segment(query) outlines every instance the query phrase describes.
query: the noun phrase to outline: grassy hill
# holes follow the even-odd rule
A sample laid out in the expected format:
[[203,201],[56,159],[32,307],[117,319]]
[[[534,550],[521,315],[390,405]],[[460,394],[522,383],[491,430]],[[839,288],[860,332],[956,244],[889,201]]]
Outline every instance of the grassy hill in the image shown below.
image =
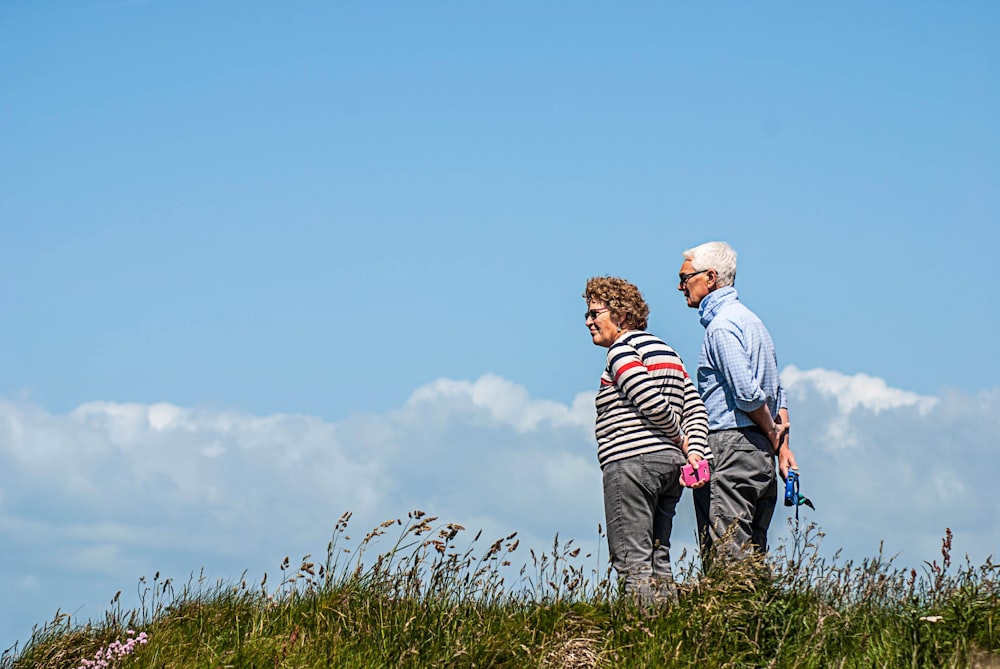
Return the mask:
[[[679,590],[677,602],[647,609],[620,595],[612,575],[586,570],[590,556],[556,538],[551,549],[517,568],[511,561],[518,546],[515,534],[487,544],[465,539],[464,529],[414,511],[404,520],[388,521],[370,532],[353,551],[338,545],[350,519],[347,513],[337,524],[323,563],[283,561],[280,581],[212,583],[197,578],[178,588],[170,579],[140,582],[144,595],[138,608],[123,611],[115,599],[103,619],[74,626],[61,614],[0,658],[0,669],[112,667],[160,668],[455,667],[621,668],[684,667],[1000,667],[1000,580],[994,564],[952,566],[950,531],[942,542],[941,559],[926,563],[923,571],[899,569],[881,555],[856,563],[820,559],[816,547],[823,534],[812,526],[797,534],[795,543],[762,561],[728,565],[703,574],[692,560],[677,559]],[[390,530],[396,536],[389,550],[374,551]]]

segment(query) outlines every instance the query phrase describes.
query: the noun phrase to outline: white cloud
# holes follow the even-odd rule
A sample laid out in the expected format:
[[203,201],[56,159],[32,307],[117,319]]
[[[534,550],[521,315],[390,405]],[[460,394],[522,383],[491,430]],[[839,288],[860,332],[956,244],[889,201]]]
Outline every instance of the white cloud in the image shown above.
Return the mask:
[[588,434],[592,429],[594,420],[593,393],[579,393],[571,408],[555,401],[532,399],[524,387],[488,373],[475,382],[441,379],[424,386],[413,393],[407,402],[404,411],[418,413],[434,406],[442,407],[445,412],[453,413],[456,407],[466,404],[482,417],[487,417],[496,424],[511,427],[521,434],[533,431],[543,424],[559,427],[576,427]]
[[980,561],[1000,547],[1000,502],[991,494],[993,474],[1000,464],[996,435],[1000,434],[1000,388],[969,395],[957,390],[944,391],[939,397],[929,397],[889,387],[883,380],[861,374],[850,376],[827,370],[801,371],[791,366],[781,372],[789,393],[794,448],[803,476],[803,492],[815,500],[818,511],[807,513],[824,527],[833,546],[847,546],[854,558],[872,554],[882,538],[889,552],[901,552],[900,558],[913,566],[936,557],[946,528],[954,530],[956,553],[965,553]]
[[884,380],[861,373],[852,376],[820,368],[809,370],[800,370],[791,364],[781,372],[782,382],[791,389],[810,384],[823,393],[835,397],[841,413],[848,414],[860,407],[876,413],[897,408],[914,406],[924,415],[939,402],[936,398],[921,396],[915,393],[889,387]]
[[[279,414],[267,416],[161,404],[90,402],[65,415],[53,415],[33,403],[0,400],[0,540],[7,548],[0,557],[0,599],[20,602],[18,609],[0,616],[0,643],[24,637],[26,623],[42,622],[59,608],[73,611],[88,601],[83,615],[95,615],[116,590],[132,591],[136,578],[157,571],[179,580],[203,567],[210,574],[228,578],[274,570],[284,555],[323,554],[333,524],[345,510],[354,512],[350,531],[355,541],[376,524],[417,508],[484,533],[484,541],[518,531],[524,547],[549,548],[556,533],[592,551],[598,547],[597,525],[603,521],[600,478],[593,439],[593,393],[580,393],[570,405],[532,397],[524,387],[489,374],[475,381],[438,380],[415,390],[403,406],[380,415],[355,415],[335,423],[311,416]],[[815,500],[817,511],[802,510],[804,519],[817,521],[826,532],[829,551],[842,546],[852,559],[873,554],[880,539],[914,565],[937,556],[945,526],[954,529],[956,551],[982,558],[1000,544],[999,503],[989,493],[999,457],[995,446],[1000,427],[1000,390],[971,395],[955,390],[931,398],[891,387],[875,377],[789,367],[782,372],[790,397],[794,444],[802,471],[803,492]],[[685,496],[675,524],[675,555],[693,543],[693,513]],[[778,507],[772,527],[772,543],[788,536],[789,509]],[[15,598],[27,584],[38,584],[32,598]]]
[[[861,445],[864,437],[855,430],[855,419],[859,413],[877,414],[893,410],[913,408],[922,416],[926,416],[939,402],[937,398],[921,396],[915,393],[889,387],[884,380],[861,373],[853,376],[819,368],[810,370],[802,370],[790,365],[781,372],[782,381],[793,400],[805,400],[810,392],[816,392],[825,399],[835,400],[836,410],[828,413],[824,430],[824,447],[830,449],[850,448]],[[791,419],[794,430],[796,420]]]
[[[599,472],[591,441],[593,394],[582,393],[572,406],[531,398],[525,388],[493,375],[472,382],[439,380],[416,390],[403,406],[384,415],[356,415],[335,424],[312,416],[278,414],[267,416],[158,404],[90,402],[65,415],[54,415],[33,404],[0,399],[0,471],[5,472],[0,495],[0,541],[14,548],[0,564],[0,583],[26,574],[46,584],[51,573],[102,583],[117,579],[119,590],[155,570],[180,578],[205,566],[223,575],[237,576],[244,570],[273,570],[285,554],[323,553],[335,520],[345,511],[353,511],[352,530],[357,539],[378,523],[418,508],[496,537],[516,530],[547,545],[557,532],[594,540],[601,512]],[[58,589],[38,596],[46,609],[39,622],[58,607],[76,609],[80,602],[60,600]]]

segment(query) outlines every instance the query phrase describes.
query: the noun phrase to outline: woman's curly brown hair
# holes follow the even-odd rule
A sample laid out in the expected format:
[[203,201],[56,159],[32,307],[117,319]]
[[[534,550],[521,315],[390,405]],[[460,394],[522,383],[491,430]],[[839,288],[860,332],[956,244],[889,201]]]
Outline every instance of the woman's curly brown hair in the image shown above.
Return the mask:
[[609,309],[611,317],[619,317],[624,316],[624,325],[629,329],[646,330],[650,310],[641,293],[635,285],[620,277],[602,276],[588,279],[583,297],[589,303],[592,299],[603,302]]

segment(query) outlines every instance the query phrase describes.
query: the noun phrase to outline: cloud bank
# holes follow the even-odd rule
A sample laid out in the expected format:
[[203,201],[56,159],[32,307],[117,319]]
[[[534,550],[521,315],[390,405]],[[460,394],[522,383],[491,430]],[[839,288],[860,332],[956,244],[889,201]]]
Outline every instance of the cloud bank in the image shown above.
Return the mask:
[[[593,437],[593,393],[580,393],[570,405],[532,397],[522,385],[488,374],[475,381],[437,380],[415,390],[404,405],[384,414],[359,414],[334,422],[303,415],[256,416],[218,409],[102,402],[86,403],[67,415],[53,415],[35,404],[0,399],[0,560],[0,601],[19,603],[0,612],[0,644],[5,648],[60,609],[85,617],[98,615],[117,590],[133,591],[138,578],[158,571],[180,581],[204,568],[208,575],[228,578],[274,572],[283,556],[323,555],[333,525],[345,510],[353,512],[351,528],[358,537],[376,524],[418,508],[493,539],[517,530],[524,545],[545,549],[556,534],[593,550],[600,544],[596,526],[604,521]],[[994,446],[1000,425],[1000,389],[971,395],[956,390],[929,397],[894,388],[871,376],[787,367],[782,374],[790,396],[793,442],[802,470],[802,490],[814,500],[818,510],[802,512],[826,531],[825,550],[840,548],[853,559],[873,555],[881,541],[906,564],[937,558],[945,527],[955,531],[955,550],[980,561],[997,548],[999,504],[990,488],[999,459]],[[675,531],[675,547],[691,547],[694,530],[689,498],[683,498]],[[772,526],[772,544],[788,537],[788,509],[779,508]]]

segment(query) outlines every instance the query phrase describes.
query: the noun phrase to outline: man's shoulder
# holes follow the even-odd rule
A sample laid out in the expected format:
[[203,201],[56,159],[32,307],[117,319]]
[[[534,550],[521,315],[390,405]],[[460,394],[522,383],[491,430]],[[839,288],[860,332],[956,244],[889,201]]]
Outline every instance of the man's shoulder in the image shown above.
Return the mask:
[[739,301],[733,300],[721,305],[715,313],[713,318],[707,327],[708,330],[712,330],[730,327],[757,317]]
[[708,341],[713,342],[718,341],[720,337],[734,336],[741,341],[751,333],[766,331],[766,327],[760,318],[742,303],[735,301],[723,306],[716,314],[712,321],[706,328],[706,337]]
[[723,305],[719,310],[713,323],[720,322],[725,322],[737,324],[749,322],[762,322],[760,318],[742,302],[734,300]]

